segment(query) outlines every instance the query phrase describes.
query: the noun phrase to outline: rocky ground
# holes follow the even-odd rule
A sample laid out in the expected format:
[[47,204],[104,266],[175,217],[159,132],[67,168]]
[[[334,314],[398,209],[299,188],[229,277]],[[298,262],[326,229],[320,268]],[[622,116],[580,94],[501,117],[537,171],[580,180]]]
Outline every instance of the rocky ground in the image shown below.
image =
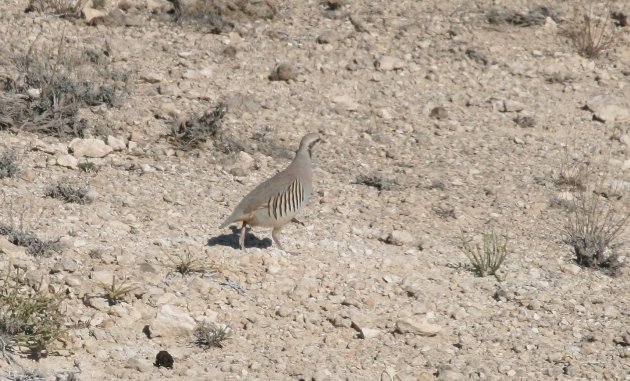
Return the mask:
[[[109,0],[91,5],[76,17],[62,17],[49,10],[24,13],[29,1],[11,0],[0,3],[0,76],[18,84],[25,77],[17,62],[32,49],[89,51],[100,72],[123,74],[104,79],[118,90],[116,103],[82,105],[77,116],[86,128],[82,138],[53,136],[15,125],[0,123],[0,152],[16,152],[20,173],[2,180],[2,223],[23,222],[40,237],[59,241],[51,255],[34,255],[0,237],[2,271],[18,266],[33,286],[43,281],[43,292],[62,292],[66,336],[52,344],[49,355],[36,361],[12,352],[0,364],[0,378],[62,380],[544,380],[630,380],[630,270],[626,265],[617,276],[578,266],[564,232],[571,202],[580,192],[559,180],[584,162],[606,181],[618,184],[620,203],[627,206],[630,173],[630,33],[623,34],[597,58],[582,58],[562,32],[575,23],[576,6],[563,1],[545,1],[545,11],[528,1],[321,1],[279,2],[249,1],[221,2],[222,13],[200,18],[190,2],[183,2],[178,22],[171,2],[159,0]],[[304,133],[318,130],[327,142],[315,147],[315,193],[300,217],[306,226],[292,224],[283,231],[285,246],[300,255],[290,255],[272,245],[269,230],[253,229],[246,251],[237,250],[236,228],[219,230],[218,226],[248,190],[286,166]],[[475,237],[493,227],[509,233],[508,254],[499,277],[478,277],[466,267],[467,259],[460,249],[460,236]],[[215,135],[195,148],[178,146],[171,131],[220,104],[228,107]],[[231,336],[218,347],[196,346],[193,331],[202,322],[230,327]],[[90,204],[70,203],[46,196],[52,184],[76,183],[89,189]],[[131,289],[111,306],[103,293],[114,277]],[[201,271],[183,275],[174,270],[178,260],[190,256]],[[152,365],[162,349],[174,357],[173,369]],[[628,4],[612,1],[609,8],[628,15]],[[628,247],[617,248],[621,262],[628,263]],[[28,96],[41,96],[34,87]]]

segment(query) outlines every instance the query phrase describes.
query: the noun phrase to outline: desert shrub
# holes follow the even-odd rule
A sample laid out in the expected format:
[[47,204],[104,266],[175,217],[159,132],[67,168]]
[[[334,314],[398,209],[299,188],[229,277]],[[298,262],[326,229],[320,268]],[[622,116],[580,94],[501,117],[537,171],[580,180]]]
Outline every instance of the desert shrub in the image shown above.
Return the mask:
[[17,54],[13,57],[14,71],[20,73],[0,95],[0,129],[24,130],[36,133],[61,137],[83,137],[88,127],[87,121],[78,117],[79,108],[100,105],[111,107],[116,104],[118,95],[128,76],[111,70],[107,64],[107,60],[99,56],[98,51],[86,49],[82,50],[69,48],[64,41],[64,35],[53,49],[36,39],[25,54]]
[[207,27],[211,33],[217,34],[229,32],[234,29],[236,24],[250,22],[261,19],[271,19],[277,14],[277,10],[273,2],[269,0],[240,0],[232,1],[210,0],[194,0],[190,1],[174,0],[169,0],[173,5],[174,9],[173,14],[175,21],[181,23],[194,23],[203,27]]
[[79,17],[83,8],[88,2],[88,0],[29,0],[29,2],[25,12],[33,12],[50,13],[61,16],[71,17]]
[[67,203],[88,204],[92,202],[92,199],[89,195],[89,188],[80,186],[76,186],[69,184],[65,183],[62,181],[55,185],[47,188],[45,194],[48,197],[54,198],[62,200]]
[[561,31],[569,40],[578,53],[587,58],[595,58],[599,57],[601,53],[613,47],[623,36],[628,30],[622,26],[615,26],[612,17],[615,13],[611,11],[609,2],[600,7],[594,4],[581,4],[575,8],[576,12],[572,19],[568,21],[567,26]]
[[355,184],[362,184],[371,187],[373,187],[380,191],[393,189],[395,185],[395,180],[394,180],[383,175],[378,173],[375,173],[371,175],[362,175],[364,174],[358,175]]
[[171,130],[169,137],[170,141],[182,149],[187,149],[198,148],[201,144],[211,140],[217,141],[222,139],[222,129],[221,131],[222,120],[228,110],[227,104],[219,103],[212,109],[206,111],[198,115],[193,115],[182,120],[177,121]]
[[601,269],[612,275],[616,275],[622,266],[618,259],[617,247],[620,245],[619,238],[625,230],[630,220],[630,211],[619,205],[615,205],[615,200],[605,197],[598,193],[591,190],[584,190],[579,195],[575,206],[572,210],[565,228],[566,242],[572,246],[576,262],[582,266]]
[[200,346],[208,348],[213,347],[223,348],[223,342],[231,336],[232,332],[231,328],[223,324],[217,324],[199,323],[194,331],[195,343]]
[[16,152],[8,151],[0,154],[0,179],[4,178],[13,177],[19,172],[18,157],[15,153]]
[[43,214],[43,209],[35,218],[29,218],[29,208],[23,204],[19,206],[6,199],[4,193],[0,199],[0,205],[3,207],[0,214],[0,235],[5,236],[8,241],[17,246],[25,247],[28,254],[35,256],[46,256],[59,251],[58,240],[46,240],[40,239],[36,233],[32,230]]
[[63,322],[64,318],[61,309],[61,303],[65,297],[62,293],[50,294],[44,293],[41,287],[34,289],[26,284],[19,269],[14,272],[9,269],[0,280],[0,335],[4,338],[5,344],[10,351],[18,351],[26,347],[36,357],[40,356],[49,350],[52,343],[64,334]]
[[503,263],[507,255],[507,234],[499,234],[493,231],[483,233],[483,240],[482,244],[472,244],[473,240],[462,235],[461,239],[462,251],[470,261],[470,265],[473,271],[479,276],[483,277],[491,275],[496,275],[497,271]]

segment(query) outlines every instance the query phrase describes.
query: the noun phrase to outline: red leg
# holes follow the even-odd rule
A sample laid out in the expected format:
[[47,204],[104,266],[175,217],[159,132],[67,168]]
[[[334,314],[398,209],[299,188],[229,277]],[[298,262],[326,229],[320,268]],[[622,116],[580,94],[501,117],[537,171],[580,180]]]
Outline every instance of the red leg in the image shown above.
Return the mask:
[[244,221],[240,232],[239,243],[241,250],[244,250],[245,248],[245,238],[247,230],[247,227],[245,222]]

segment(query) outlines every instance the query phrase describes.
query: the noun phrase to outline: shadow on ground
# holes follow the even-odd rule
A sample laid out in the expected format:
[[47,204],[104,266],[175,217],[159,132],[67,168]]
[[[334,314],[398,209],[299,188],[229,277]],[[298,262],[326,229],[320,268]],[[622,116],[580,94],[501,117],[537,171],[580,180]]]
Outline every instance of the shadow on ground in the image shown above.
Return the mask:
[[[224,234],[208,239],[207,246],[218,246],[216,245],[231,247],[235,249],[239,249],[239,240],[240,228],[235,225],[229,227],[232,231],[231,234]],[[248,230],[245,239],[245,248],[257,247],[258,248],[269,248],[272,244],[272,240],[269,238],[260,239]]]

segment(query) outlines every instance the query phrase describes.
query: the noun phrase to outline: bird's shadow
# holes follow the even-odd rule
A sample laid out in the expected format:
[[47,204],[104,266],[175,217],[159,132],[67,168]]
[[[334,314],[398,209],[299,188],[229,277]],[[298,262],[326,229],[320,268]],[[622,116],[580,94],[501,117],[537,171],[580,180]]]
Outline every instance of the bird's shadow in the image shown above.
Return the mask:
[[[208,239],[207,246],[214,246],[218,245],[231,247],[235,249],[240,249],[239,240],[240,228],[235,225],[229,227],[233,232],[230,234],[222,234],[212,238]],[[255,247],[260,248],[269,248],[272,244],[272,240],[268,238],[260,239],[257,237],[248,229],[245,239],[245,248]]]

